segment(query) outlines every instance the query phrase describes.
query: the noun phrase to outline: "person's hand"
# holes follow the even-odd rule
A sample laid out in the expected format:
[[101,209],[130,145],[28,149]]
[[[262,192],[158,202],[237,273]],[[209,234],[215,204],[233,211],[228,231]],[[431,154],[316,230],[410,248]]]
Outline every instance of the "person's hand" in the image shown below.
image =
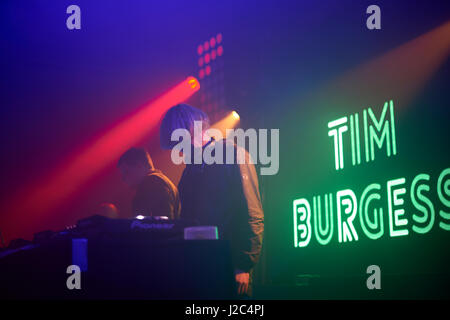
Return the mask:
[[238,293],[239,295],[246,294],[248,293],[249,283],[249,272],[237,271],[235,273],[235,278],[237,283]]

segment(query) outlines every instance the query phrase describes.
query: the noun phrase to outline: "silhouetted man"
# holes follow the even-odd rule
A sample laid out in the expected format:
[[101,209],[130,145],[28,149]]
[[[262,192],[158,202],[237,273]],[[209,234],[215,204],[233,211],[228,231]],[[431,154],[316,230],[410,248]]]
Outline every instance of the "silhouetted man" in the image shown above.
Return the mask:
[[137,148],[131,148],[122,155],[118,162],[118,167],[121,173],[123,181],[131,188],[136,189],[136,193],[132,205],[132,216],[140,215],[147,216],[166,216],[170,219],[178,219],[180,212],[180,202],[177,188],[163,173],[155,168],[149,154],[145,149]]
[[[258,186],[258,180],[255,168],[248,160],[243,164],[208,164],[203,161],[199,164],[192,161],[186,166],[178,186],[182,205],[181,218],[193,220],[197,220],[201,225],[214,225],[218,227],[219,237],[230,242],[232,257],[239,294],[251,295],[251,278],[252,270],[260,255],[264,225],[264,216]],[[161,147],[165,149],[172,149],[178,141],[172,141],[171,136],[175,129],[184,129],[188,131],[194,136],[194,122],[201,121],[203,130],[209,129],[209,120],[206,114],[200,110],[185,104],[179,104],[168,110],[163,119],[160,130]],[[236,152],[237,146],[231,141],[224,140],[216,141],[201,131],[201,138],[191,139],[191,149],[190,156],[194,155],[196,149],[203,152],[207,146],[217,143],[220,148],[231,148],[231,152]],[[247,158],[248,153],[244,153]]]

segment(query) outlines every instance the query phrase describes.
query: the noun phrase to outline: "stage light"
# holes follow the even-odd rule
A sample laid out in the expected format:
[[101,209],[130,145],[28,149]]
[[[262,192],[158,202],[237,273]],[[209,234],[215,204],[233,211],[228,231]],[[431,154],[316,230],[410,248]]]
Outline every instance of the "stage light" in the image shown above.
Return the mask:
[[216,40],[216,41],[218,44],[222,42],[222,35],[220,32],[218,35],[217,33]]
[[227,129],[233,129],[238,123],[240,118],[239,114],[235,111],[231,111],[223,118],[212,125],[211,128],[220,130],[221,133],[223,137],[226,137]]
[[193,77],[189,77],[188,80],[188,84],[189,84],[191,89],[194,90],[199,89],[200,85],[197,79]]
[[134,218],[138,220],[142,220],[146,217],[142,215],[138,215]]
[[[209,40],[205,40],[202,44],[197,47],[197,52],[199,56],[197,62],[198,72],[198,76],[201,81],[206,77],[211,75],[212,71],[212,67],[206,66],[209,64],[214,64],[219,57],[223,55],[223,46],[218,44],[222,42],[222,34],[220,33],[215,36],[211,37]],[[217,79],[212,79],[213,83],[215,82],[219,82],[221,81],[213,81]],[[221,68],[219,64],[219,71]],[[217,68],[214,67],[216,72]],[[217,85],[214,84],[213,87]],[[215,89],[211,88],[213,90]],[[205,105],[202,106],[205,107]]]
[[213,48],[214,48],[216,44],[216,40],[213,36],[210,40],[210,47]]
[[223,47],[221,46],[220,45],[217,49],[217,54],[218,56],[222,56],[223,52]]
[[208,53],[206,53],[204,57],[204,61],[206,65],[207,64],[210,62],[210,54]]
[[[222,33],[217,33],[216,35],[211,37],[203,43],[201,48],[202,56],[200,54],[201,62],[197,64],[199,81],[206,81],[208,84],[208,88],[204,91],[200,101],[200,107],[208,113],[212,119],[220,119],[222,113],[218,110],[223,110],[226,106],[224,94],[224,76],[223,78],[224,70],[223,63],[220,63],[220,56],[223,55],[223,45],[219,45],[222,41]],[[200,58],[197,55],[196,59]]]
[[203,51],[203,46],[201,45],[199,45],[197,49],[197,51],[198,55],[202,55]]

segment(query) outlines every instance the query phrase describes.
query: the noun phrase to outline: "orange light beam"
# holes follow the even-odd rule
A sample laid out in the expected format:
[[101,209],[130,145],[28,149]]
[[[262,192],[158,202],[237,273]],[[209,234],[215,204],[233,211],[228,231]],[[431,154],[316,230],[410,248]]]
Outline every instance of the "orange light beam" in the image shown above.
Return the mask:
[[[219,129],[224,139],[226,136],[226,130],[234,128],[238,123],[240,119],[239,114],[235,111],[228,113],[224,118],[211,125],[212,130],[213,129]],[[218,139],[215,136],[216,140]]]
[[393,49],[388,52],[365,63],[336,79],[328,91],[321,90],[320,95],[329,99],[330,95],[337,98],[337,101],[352,101],[354,105],[364,105],[370,102],[377,101],[381,102],[388,99],[400,100],[402,105],[405,105],[415,97],[450,55],[450,20],[434,29]]

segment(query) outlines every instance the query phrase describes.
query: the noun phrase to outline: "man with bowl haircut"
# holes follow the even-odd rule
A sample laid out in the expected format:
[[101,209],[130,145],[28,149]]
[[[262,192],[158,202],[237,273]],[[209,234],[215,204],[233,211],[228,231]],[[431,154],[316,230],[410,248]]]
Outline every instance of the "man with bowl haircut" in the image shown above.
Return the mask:
[[[257,174],[254,165],[246,161],[243,165],[235,162],[231,164],[205,163],[202,156],[202,162],[186,161],[186,167],[183,173],[178,186],[181,202],[181,218],[195,220],[202,225],[213,225],[218,227],[219,238],[228,240],[230,244],[233,263],[235,270],[235,278],[238,289],[238,294],[251,296],[252,271],[259,258],[261,250],[264,225],[264,216],[259,191]],[[209,117],[202,111],[186,104],[179,104],[168,110],[163,119],[160,129],[160,141],[162,149],[172,149],[178,142],[171,139],[173,130],[184,129],[193,136],[194,126],[194,121],[201,121],[203,131],[207,130],[209,126]],[[224,149],[223,155],[232,148],[236,159],[237,147],[232,141],[223,140],[216,141],[203,132],[201,142],[192,140],[190,156],[193,157],[195,148],[202,148],[201,152],[213,144],[220,144]],[[248,161],[248,153],[245,153]]]

